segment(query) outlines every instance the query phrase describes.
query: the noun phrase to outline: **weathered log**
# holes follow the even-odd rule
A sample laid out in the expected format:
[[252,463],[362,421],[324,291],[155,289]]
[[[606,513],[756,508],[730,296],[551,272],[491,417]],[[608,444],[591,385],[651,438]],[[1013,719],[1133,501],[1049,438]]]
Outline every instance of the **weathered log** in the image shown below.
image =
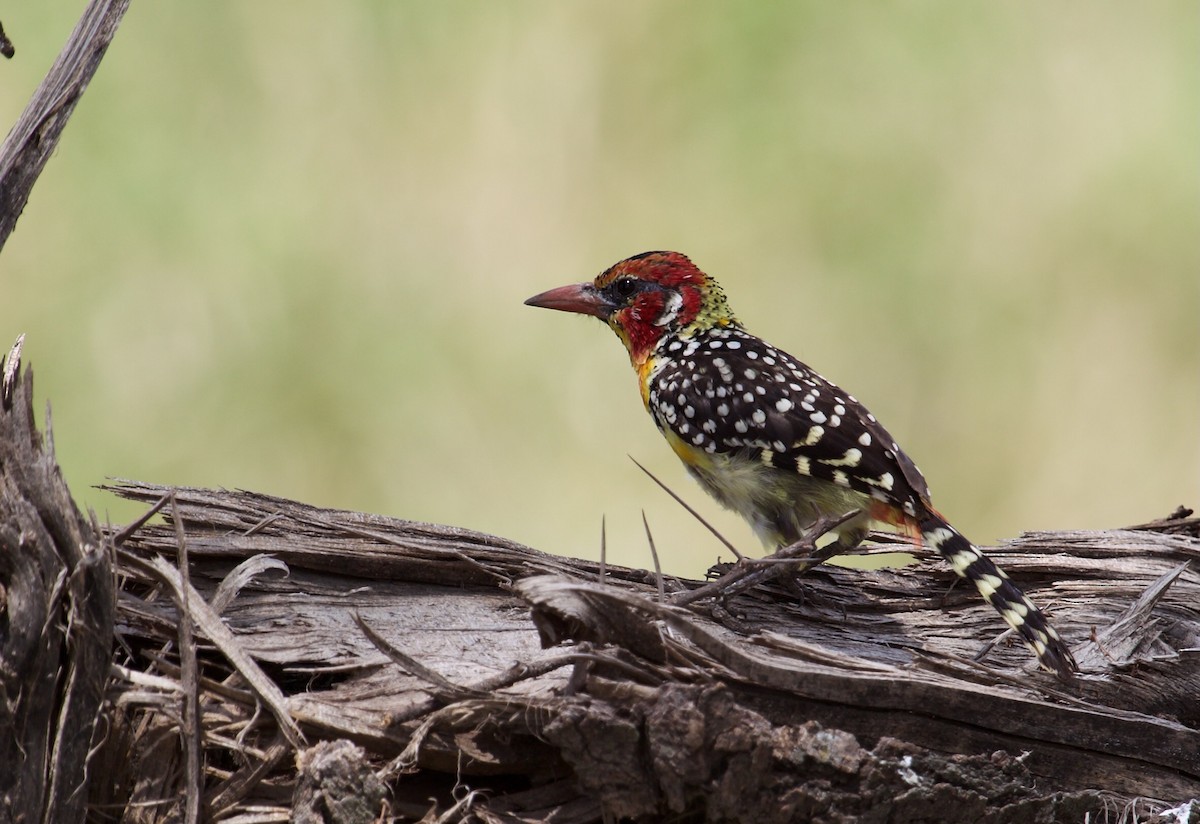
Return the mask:
[[34,426],[31,371],[19,372],[20,339],[6,358],[0,360],[0,565],[0,821],[65,822],[82,820],[87,799],[85,768],[109,671],[115,610],[114,580],[110,554],[96,527],[77,510],[55,461],[47,411],[47,434],[43,440]]
[[[1196,705],[1199,578],[1185,566],[1200,550],[1200,541],[1182,530],[1036,533],[992,550],[1026,590],[1055,607],[1055,620],[1085,668],[1071,686],[1035,670],[1023,646],[995,644],[995,617],[968,592],[948,591],[953,575],[932,558],[903,569],[870,572],[826,566],[803,579],[801,597],[782,587],[758,589],[708,613],[659,604],[649,573],[612,567],[601,585],[595,563],[552,557],[499,538],[452,528],[321,509],[253,493],[161,487],[122,481],[113,491],[148,504],[174,493],[165,526],[145,526],[122,542],[130,553],[175,556],[177,520],[182,522],[198,592],[213,598],[238,563],[265,555],[288,566],[286,579],[267,573],[246,582],[221,614],[247,652],[292,687],[289,710],[311,737],[352,739],[380,758],[397,758],[383,776],[419,775],[417,798],[393,783],[393,800],[412,812],[444,773],[443,809],[450,808],[453,782],[490,791],[473,799],[476,810],[532,813],[544,797],[523,798],[530,785],[567,778],[574,788],[555,809],[573,804],[584,822],[605,813],[643,818],[707,809],[718,820],[772,820],[753,797],[768,790],[779,801],[778,821],[805,810],[819,821],[877,811],[892,791],[910,815],[932,814],[950,799],[963,811],[1023,810],[1047,820],[1143,798],[1181,801],[1200,794],[1200,737]],[[157,648],[171,622],[172,605],[140,598],[121,602],[128,649]],[[835,740],[843,757],[835,765],[781,745],[795,739],[811,749]],[[355,626],[356,617],[404,654],[396,666]],[[545,638],[581,640],[571,653],[540,650],[534,625]],[[736,747],[725,738],[733,717],[740,720]],[[667,579],[668,591],[700,583]],[[743,755],[759,767],[739,773]],[[999,780],[994,798],[980,790]],[[969,660],[985,649],[985,664]]]
[[129,4],[129,0],[91,0],[55,62],[0,147],[0,250],[4,246],[26,204],[33,186],[53,151],[74,109],[98,67]]
[[[20,374],[21,338],[0,365],[4,366],[0,392],[0,822],[82,822],[88,798],[87,764],[94,734],[105,734],[96,721],[111,662],[115,593],[110,547],[101,540],[98,528],[77,510],[55,462],[48,407],[45,440],[37,432],[33,412],[32,373]],[[0,147],[0,249],[12,232],[32,189],[115,32],[129,0],[91,0],[55,62]],[[0,53],[12,57],[13,47],[0,28]]]

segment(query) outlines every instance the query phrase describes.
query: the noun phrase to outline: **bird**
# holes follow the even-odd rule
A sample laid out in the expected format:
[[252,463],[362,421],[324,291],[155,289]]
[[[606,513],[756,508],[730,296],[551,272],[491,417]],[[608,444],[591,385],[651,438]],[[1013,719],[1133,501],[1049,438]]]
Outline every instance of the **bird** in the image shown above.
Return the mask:
[[607,324],[624,344],[638,378],[642,403],[691,476],[718,502],[743,516],[770,550],[796,543],[817,520],[859,512],[836,529],[836,552],[846,552],[864,540],[873,521],[893,525],[939,553],[959,577],[967,579],[1034,653],[1042,667],[1068,681],[1078,669],[1071,652],[1045,615],[1012,580],[933,507],[925,477],[892,436],[863,404],[796,358],[750,333],[733,313],[722,287],[681,252],[649,251],[618,261],[590,281],[551,289],[525,300],[526,305],[596,317]]

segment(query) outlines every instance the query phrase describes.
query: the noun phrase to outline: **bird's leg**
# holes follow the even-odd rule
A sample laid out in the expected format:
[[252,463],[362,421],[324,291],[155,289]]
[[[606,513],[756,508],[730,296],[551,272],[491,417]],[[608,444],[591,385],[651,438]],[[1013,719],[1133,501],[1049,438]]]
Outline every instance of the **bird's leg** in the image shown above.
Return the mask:
[[[839,555],[853,551],[866,537],[868,529],[865,523],[854,523],[864,514],[862,510],[852,510],[836,517],[832,516],[817,515],[799,538],[791,543],[781,547],[765,558],[749,560],[749,564],[776,564],[781,562],[810,561],[801,572]],[[821,537],[837,529],[837,539],[819,548],[816,543]]]
[[[848,553],[857,547],[865,538],[868,530],[864,523],[859,523],[862,510],[857,510],[836,518],[824,518],[818,514],[805,535],[798,540],[776,551],[768,560],[793,554],[802,555],[806,563],[784,580],[796,597],[803,598],[804,592],[800,578],[813,568],[836,556]],[[818,548],[816,542],[824,535],[840,526],[836,539]]]
[[[865,539],[869,531],[867,525],[863,524],[854,524],[839,531],[837,538],[815,553],[821,555],[824,560],[844,554],[848,554],[855,550]],[[863,513],[860,509],[850,520],[853,520]]]
[[846,549],[840,548],[829,552],[830,548],[840,544],[840,540],[818,550],[815,544],[824,534],[861,515],[861,510],[855,510],[836,517],[821,517],[797,540],[763,559],[744,559],[738,562],[731,571],[717,580],[691,591],[676,594],[670,601],[676,605],[685,605],[707,597],[717,597],[728,598],[760,584],[768,582],[790,571],[800,575]]

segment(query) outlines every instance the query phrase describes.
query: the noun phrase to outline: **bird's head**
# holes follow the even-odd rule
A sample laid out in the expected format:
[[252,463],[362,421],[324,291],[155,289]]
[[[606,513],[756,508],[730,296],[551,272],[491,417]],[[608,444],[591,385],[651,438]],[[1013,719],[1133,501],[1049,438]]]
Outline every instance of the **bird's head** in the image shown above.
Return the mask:
[[539,294],[524,302],[529,305],[594,316],[606,322],[623,341],[635,366],[644,363],[661,339],[673,336],[686,338],[713,326],[739,326],[729,307],[720,286],[699,269],[684,255],[678,252],[654,251],[639,254],[616,263],[596,277],[594,281],[560,287]]

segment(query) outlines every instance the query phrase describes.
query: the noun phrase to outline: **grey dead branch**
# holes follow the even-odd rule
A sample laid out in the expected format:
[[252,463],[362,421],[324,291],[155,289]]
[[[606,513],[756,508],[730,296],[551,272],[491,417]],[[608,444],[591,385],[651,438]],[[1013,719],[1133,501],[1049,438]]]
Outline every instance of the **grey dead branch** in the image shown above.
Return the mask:
[[5,361],[0,419],[0,570],[5,621],[0,646],[2,694],[0,791],[6,820],[366,822],[380,820],[516,822],[695,821],[974,821],[1188,820],[1184,804],[1200,794],[1200,656],[1199,520],[1184,513],[1125,531],[1030,533],[991,552],[1053,615],[1085,671],[1070,685],[1035,669],[1026,648],[1002,637],[993,613],[932,557],[906,568],[871,572],[828,566],[727,599],[674,606],[669,599],[702,583],[666,577],[666,603],[651,572],[608,566],[602,583],[596,563],[545,554],[504,539],[456,528],[320,508],[255,493],[115,482],[110,490],[157,513],[148,523],[101,528],[77,511],[54,461],[51,439],[34,428],[31,375],[16,348]]
[[[381,820],[512,822],[685,821],[735,822],[1096,821],[1200,821],[1200,584],[1196,569],[1200,524],[1188,511],[1122,531],[1031,533],[991,551],[1028,593],[1051,611],[1085,672],[1069,685],[1034,669],[1027,651],[1002,633],[993,611],[929,557],[905,569],[865,572],[826,565],[725,598],[688,600],[701,583],[609,566],[551,555],[472,531],[321,508],[247,492],[113,483],[112,492],[147,505],[144,522],[106,527],[78,512],[55,461],[48,408],[43,435],[35,427],[31,371],[22,368],[20,339],[0,368],[0,822],[367,822]],[[128,0],[93,0],[0,151],[0,243],[2,247],[116,30]]]

